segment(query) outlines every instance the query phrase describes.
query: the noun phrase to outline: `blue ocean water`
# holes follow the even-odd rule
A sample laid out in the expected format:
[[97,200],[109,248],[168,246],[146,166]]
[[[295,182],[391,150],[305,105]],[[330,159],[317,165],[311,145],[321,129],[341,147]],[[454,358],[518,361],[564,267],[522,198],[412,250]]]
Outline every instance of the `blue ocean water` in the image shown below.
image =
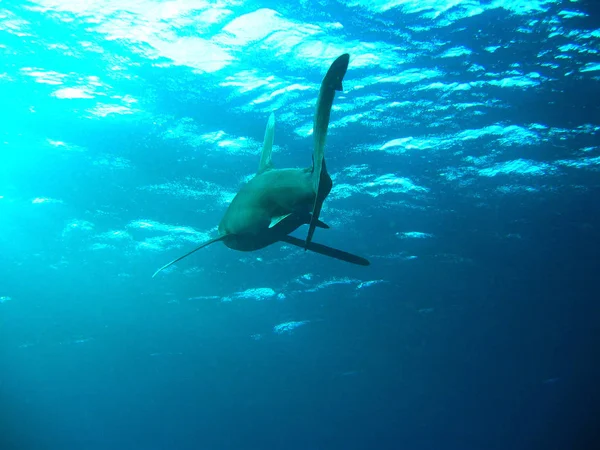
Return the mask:
[[[298,2],[226,0],[13,0],[0,3],[0,450],[117,449],[475,449],[594,448],[599,408],[598,370],[600,207],[600,27],[597,4],[564,0],[303,0]],[[334,185],[320,216],[332,228],[316,230],[315,241],[367,257],[372,265],[360,267],[280,244],[252,253],[236,252],[216,243],[150,278],[156,269],[215,235],[218,222],[240,186],[256,173],[267,117],[276,113],[274,166],[307,167],[311,163],[313,115],[320,81],[334,58],[349,52],[350,66],[333,106],[325,156]],[[306,226],[293,234],[304,239]]]

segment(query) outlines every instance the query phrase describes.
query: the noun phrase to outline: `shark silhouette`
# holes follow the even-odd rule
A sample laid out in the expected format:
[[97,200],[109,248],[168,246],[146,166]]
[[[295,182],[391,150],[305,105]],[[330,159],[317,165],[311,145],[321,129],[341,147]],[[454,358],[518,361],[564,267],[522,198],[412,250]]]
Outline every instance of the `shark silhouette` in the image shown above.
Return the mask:
[[[229,248],[240,251],[254,251],[278,242],[282,242],[350,263],[366,266],[370,264],[365,258],[337,249],[313,242],[312,238],[316,227],[330,228],[319,219],[321,208],[332,187],[332,181],[327,171],[324,155],[324,150],[331,109],[336,91],[342,91],[342,81],[348,68],[349,54],[343,54],[332,63],[321,84],[313,125],[314,145],[312,166],[307,168],[289,168],[277,169],[272,166],[271,157],[274,136],[275,116],[271,113],[266,127],[262,152],[257,174],[246,184],[242,186],[228,207],[218,227],[218,236],[207,241],[191,251],[163,266],[154,273],[153,278],[161,271],[204,247],[221,240]],[[304,241],[289,235],[295,230],[305,224],[309,225],[308,235]]]

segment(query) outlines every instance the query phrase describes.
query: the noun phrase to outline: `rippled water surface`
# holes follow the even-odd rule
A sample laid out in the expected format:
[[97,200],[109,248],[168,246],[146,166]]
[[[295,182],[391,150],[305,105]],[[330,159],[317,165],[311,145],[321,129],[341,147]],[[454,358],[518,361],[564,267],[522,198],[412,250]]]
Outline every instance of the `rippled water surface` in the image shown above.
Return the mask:
[[[596,335],[600,319],[596,283],[600,237],[600,22],[595,2],[548,0],[430,0],[261,2],[237,0],[14,0],[0,2],[0,448],[5,449],[435,449],[573,448],[591,441],[597,420]],[[335,97],[326,149],[327,166],[334,184],[320,217],[331,229],[317,229],[314,240],[369,258],[370,267],[356,267],[280,243],[253,253],[238,253],[219,244],[205,248],[151,279],[154,270],[217,234],[218,222],[241,185],[257,172],[266,120],[275,111],[275,167],[308,167],[311,163],[313,114],[321,80],[331,61],[343,53],[351,54],[343,90]],[[304,239],[305,226],[294,234]]]

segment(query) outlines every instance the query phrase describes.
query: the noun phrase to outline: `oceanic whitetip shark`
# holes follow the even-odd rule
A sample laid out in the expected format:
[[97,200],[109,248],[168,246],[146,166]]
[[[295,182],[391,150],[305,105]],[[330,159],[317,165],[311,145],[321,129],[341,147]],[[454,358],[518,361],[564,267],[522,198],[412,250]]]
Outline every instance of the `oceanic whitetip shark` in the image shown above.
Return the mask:
[[[257,173],[247,184],[243,185],[228,207],[218,227],[218,236],[203,243],[195,249],[163,266],[154,273],[153,277],[166,268],[204,247],[220,240],[229,248],[241,251],[251,251],[263,248],[277,242],[282,242],[347,262],[365,266],[369,265],[369,261],[359,256],[313,242],[312,238],[316,227],[330,228],[318,219],[322,206],[332,187],[332,181],[327,171],[324,155],[324,150],[331,109],[336,91],[342,91],[342,81],[348,68],[349,54],[343,54],[333,62],[322,81],[317,102],[313,126],[314,146],[312,158],[313,164],[307,168],[289,168],[277,169],[272,166],[271,157],[274,135],[275,118],[273,113],[269,117],[265,133],[262,153]],[[309,224],[308,234],[305,241],[288,235],[303,224]]]

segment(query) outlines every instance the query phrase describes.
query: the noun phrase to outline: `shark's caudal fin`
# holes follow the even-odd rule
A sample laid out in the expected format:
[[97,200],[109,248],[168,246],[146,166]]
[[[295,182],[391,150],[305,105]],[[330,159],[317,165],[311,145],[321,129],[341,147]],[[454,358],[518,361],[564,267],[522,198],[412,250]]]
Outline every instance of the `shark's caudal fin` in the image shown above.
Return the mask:
[[357,265],[369,266],[370,262],[366,259],[356,255],[340,250],[320,244],[313,242],[309,243],[307,247],[303,240],[290,236],[286,236],[281,239],[281,241],[298,247],[307,249],[314,252],[330,257]]
[[262,152],[259,166],[258,173],[261,173],[272,168],[271,157],[274,138],[274,134],[275,118],[274,113],[271,113],[268,120],[267,126],[266,126]]
[[312,239],[323,202],[331,189],[331,180],[327,172],[324,157],[324,149],[329,122],[331,109],[336,91],[342,91],[342,81],[346,73],[349,61],[349,54],[343,54],[336,59],[331,65],[321,84],[314,118],[313,131],[314,140],[312,182],[316,195],[312,213],[312,219],[310,223],[305,248],[307,249]]
[[190,255],[199,250],[213,243],[223,240],[227,236],[219,236],[219,237],[211,239],[202,243],[201,245],[191,251],[176,259],[163,266],[156,271],[152,276],[153,279],[158,273],[174,264]]

